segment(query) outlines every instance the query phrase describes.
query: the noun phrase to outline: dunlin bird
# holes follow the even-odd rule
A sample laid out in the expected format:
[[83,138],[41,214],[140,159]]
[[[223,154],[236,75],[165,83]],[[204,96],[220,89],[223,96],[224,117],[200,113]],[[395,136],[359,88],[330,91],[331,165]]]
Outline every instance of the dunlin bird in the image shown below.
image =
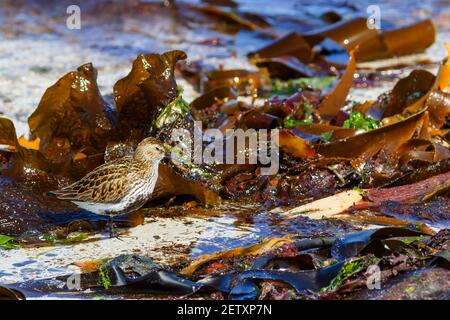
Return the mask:
[[98,167],[76,182],[60,190],[50,192],[61,200],[69,200],[81,208],[100,215],[109,215],[110,238],[113,236],[113,229],[112,216],[128,213],[139,209],[148,201],[154,189],[158,176],[158,167],[160,162],[166,155],[165,151],[161,143],[157,140],[153,138],[147,138],[142,141],[138,145],[133,156],[127,156],[102,165]]

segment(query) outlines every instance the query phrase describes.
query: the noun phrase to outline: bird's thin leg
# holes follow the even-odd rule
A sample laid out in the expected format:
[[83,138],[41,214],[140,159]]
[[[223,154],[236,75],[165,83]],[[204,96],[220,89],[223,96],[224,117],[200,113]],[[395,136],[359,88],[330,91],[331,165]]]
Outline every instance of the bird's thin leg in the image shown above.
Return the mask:
[[109,238],[115,238],[119,240],[123,241],[119,235],[119,234],[114,232],[114,227],[113,216],[111,215],[109,215],[108,226],[109,224]]
[[112,238],[113,238],[114,233],[114,229],[113,220],[111,215],[109,215],[108,225],[109,229],[109,237]]
[[[116,233],[114,229],[113,215],[108,215],[109,219],[108,220],[109,234],[109,238],[115,238],[119,240],[123,241],[122,237],[118,234],[120,233]],[[134,238],[138,239],[135,237],[128,237],[130,238]]]

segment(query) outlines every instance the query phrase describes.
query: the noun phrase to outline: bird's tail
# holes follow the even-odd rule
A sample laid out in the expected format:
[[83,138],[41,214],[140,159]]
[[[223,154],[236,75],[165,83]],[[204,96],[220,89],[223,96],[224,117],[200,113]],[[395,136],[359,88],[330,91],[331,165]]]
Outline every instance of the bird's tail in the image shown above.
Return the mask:
[[62,200],[72,200],[77,198],[76,195],[77,194],[73,192],[73,190],[68,189],[70,190],[60,189],[62,190],[49,191],[45,193],[46,196],[51,197],[55,197]]

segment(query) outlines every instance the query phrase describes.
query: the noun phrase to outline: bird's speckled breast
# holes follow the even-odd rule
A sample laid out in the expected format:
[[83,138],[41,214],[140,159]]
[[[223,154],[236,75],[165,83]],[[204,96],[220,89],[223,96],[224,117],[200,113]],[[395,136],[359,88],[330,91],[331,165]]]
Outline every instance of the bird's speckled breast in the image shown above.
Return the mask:
[[130,190],[127,195],[122,201],[125,202],[124,209],[118,212],[110,213],[116,215],[134,211],[140,208],[149,200],[154,189],[158,178],[158,171],[159,163],[157,162],[152,164],[152,169],[149,173],[145,175],[144,179],[137,179],[135,184]]

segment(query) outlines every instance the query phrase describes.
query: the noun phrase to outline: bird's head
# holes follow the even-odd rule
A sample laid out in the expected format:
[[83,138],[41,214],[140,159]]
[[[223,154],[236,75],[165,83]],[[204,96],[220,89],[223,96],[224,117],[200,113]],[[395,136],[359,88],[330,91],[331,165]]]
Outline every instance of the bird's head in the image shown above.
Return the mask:
[[151,137],[146,138],[139,143],[136,149],[134,156],[137,159],[143,161],[149,161],[153,162],[162,160],[164,157],[168,156],[162,143],[158,139]]

